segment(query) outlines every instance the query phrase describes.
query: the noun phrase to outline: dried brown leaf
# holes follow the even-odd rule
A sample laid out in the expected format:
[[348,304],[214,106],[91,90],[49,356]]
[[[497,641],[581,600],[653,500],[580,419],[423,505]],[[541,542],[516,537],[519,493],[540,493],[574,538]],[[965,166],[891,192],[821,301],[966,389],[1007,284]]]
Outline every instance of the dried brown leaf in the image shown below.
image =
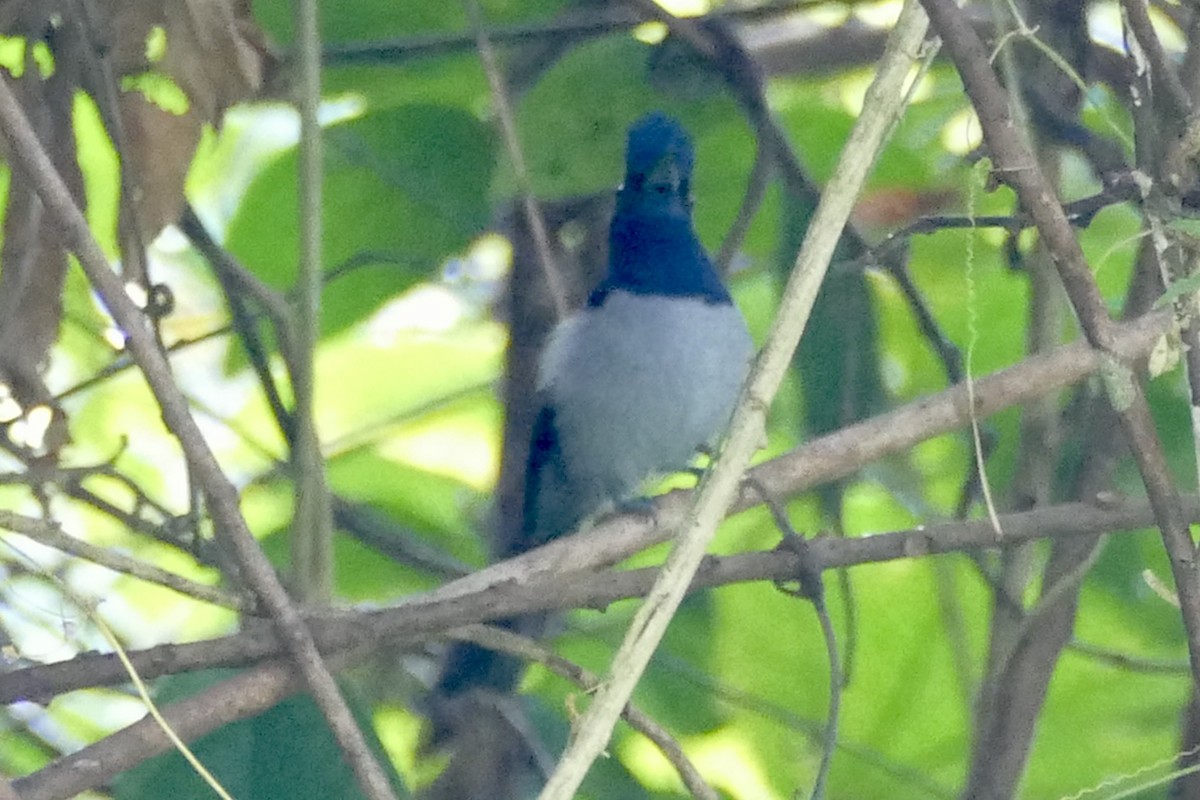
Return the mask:
[[[0,248],[0,378],[24,410],[52,402],[40,376],[50,348],[56,340],[62,314],[62,293],[67,265],[63,234],[53,220],[44,213],[35,189],[20,164],[9,160],[13,175],[8,194],[3,244]],[[15,92],[50,157],[82,209],[84,205],[82,173],[77,162],[72,113],[75,85],[72,70],[66,66],[43,78],[28,52],[23,78],[12,81]],[[79,48],[79,39],[66,30],[58,40],[62,50],[55,54],[59,59]],[[59,414],[59,429],[50,431],[49,446],[56,448],[66,439]]]
[[137,177],[137,186],[129,200],[137,212],[141,230],[152,234],[178,219],[183,209],[185,179],[201,135],[203,121],[194,109],[180,115],[166,111],[136,92],[127,92],[119,97],[119,109],[125,136],[125,157],[131,173]]
[[[137,91],[123,93],[119,103],[124,132],[123,152],[135,185],[133,203],[138,212],[138,225],[145,236],[152,236],[179,217],[184,201],[184,181],[205,123],[219,124],[224,111],[232,104],[253,97],[262,87],[265,73],[274,63],[264,35],[253,19],[249,4],[240,0],[123,0],[115,4],[113,65],[118,77],[153,71],[169,77],[187,97],[189,109],[181,114],[164,111]],[[153,64],[146,55],[146,39],[156,27],[165,35],[165,53]]]
[[[11,81],[43,144],[82,209],[85,203],[71,114],[76,90],[83,89],[93,95],[123,161],[122,243],[142,243],[178,217],[184,203],[184,181],[205,123],[217,124],[228,106],[257,94],[274,62],[264,35],[254,21],[247,0],[0,0],[0,32],[27,38],[25,73]],[[59,329],[67,257],[60,244],[65,239],[43,212],[35,190],[18,165],[10,162],[13,171],[0,256],[0,381],[23,407],[49,402],[49,394],[40,376]],[[152,72],[168,76],[187,97],[189,106],[183,114],[166,111],[138,91],[116,93],[122,77]],[[34,43],[49,45],[55,61],[52,75],[42,75],[32,59]],[[165,35],[165,51],[152,57],[146,46],[151,33]],[[140,230],[141,236],[126,236],[129,230]]]
[[[263,85],[266,73],[275,63],[264,34],[252,17],[249,4],[240,0],[121,0],[115,7],[116,42],[113,50],[114,68],[119,76],[141,73],[152,69],[169,77],[181,88],[205,122],[219,123],[220,116],[230,105],[254,97]],[[165,33],[166,47],[161,61],[152,65],[146,57],[146,39],[156,26]]]

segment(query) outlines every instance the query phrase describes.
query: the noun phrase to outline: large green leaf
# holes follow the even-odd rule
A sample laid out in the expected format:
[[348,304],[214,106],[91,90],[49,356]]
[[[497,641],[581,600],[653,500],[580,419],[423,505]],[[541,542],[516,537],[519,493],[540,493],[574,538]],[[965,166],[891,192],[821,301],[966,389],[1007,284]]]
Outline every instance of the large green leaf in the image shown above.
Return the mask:
[[[471,115],[452,108],[427,105],[392,108],[330,127],[326,133],[325,158],[323,263],[329,281],[323,296],[322,329],[340,330],[363,318],[399,291],[435,274],[443,260],[464,246],[483,229],[489,216],[484,190],[490,178],[493,142],[491,131]],[[264,169],[248,190],[230,227],[228,246],[253,271],[275,287],[288,288],[295,282],[297,253],[296,155],[293,149]]]

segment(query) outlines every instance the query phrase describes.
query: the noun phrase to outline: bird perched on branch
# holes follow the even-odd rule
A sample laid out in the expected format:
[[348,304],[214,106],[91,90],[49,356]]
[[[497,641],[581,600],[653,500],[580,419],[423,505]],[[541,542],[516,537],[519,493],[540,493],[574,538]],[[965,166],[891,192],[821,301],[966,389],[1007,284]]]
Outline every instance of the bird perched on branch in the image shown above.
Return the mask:
[[[589,295],[586,307],[556,326],[541,359],[537,399],[540,407],[534,424],[526,470],[522,536],[498,555],[506,558],[573,531],[594,515],[631,500],[648,478],[686,468],[698,450],[712,444],[725,429],[754,349],[743,318],[693,230],[691,186],[694,152],[687,133],[675,119],[653,112],[636,121],[629,131],[624,182],[618,191],[610,230],[608,275]],[[437,691],[449,697],[482,687],[505,693],[514,689],[521,668],[511,660],[470,644],[452,648]],[[499,623],[532,636],[540,632],[544,619],[523,618]]]

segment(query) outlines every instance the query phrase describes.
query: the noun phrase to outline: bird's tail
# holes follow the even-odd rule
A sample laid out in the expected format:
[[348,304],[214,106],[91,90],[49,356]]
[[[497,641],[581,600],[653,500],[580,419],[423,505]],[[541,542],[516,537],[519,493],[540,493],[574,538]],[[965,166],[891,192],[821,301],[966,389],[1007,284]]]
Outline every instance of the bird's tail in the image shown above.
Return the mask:
[[[548,758],[540,738],[531,730],[524,698],[515,692],[526,665],[514,658],[468,642],[454,643],[446,653],[437,684],[429,697],[426,711],[429,722],[427,749],[439,751],[450,758],[446,769],[421,796],[423,800],[517,800],[537,795]],[[498,620],[493,624],[533,638],[541,638],[551,618],[545,613]]]
[[[474,688],[486,689],[500,693],[511,693],[515,690],[523,671],[523,665],[520,661],[472,643],[463,642],[453,644],[447,651],[435,691],[437,695],[453,696]],[[549,617],[545,614],[532,614],[519,617],[497,620],[494,625],[534,639],[540,638],[546,629]]]

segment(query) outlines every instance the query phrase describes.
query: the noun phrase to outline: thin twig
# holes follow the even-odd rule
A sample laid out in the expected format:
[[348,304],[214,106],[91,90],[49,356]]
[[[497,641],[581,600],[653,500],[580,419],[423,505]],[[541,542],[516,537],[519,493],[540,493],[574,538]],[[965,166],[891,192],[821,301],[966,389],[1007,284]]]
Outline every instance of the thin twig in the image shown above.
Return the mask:
[[180,220],[180,228],[200,254],[210,262],[219,275],[236,282],[238,290],[249,294],[262,308],[273,322],[281,338],[281,351],[288,362],[288,339],[292,315],[285,299],[279,292],[266,284],[243,265],[226,249],[217,243],[193,208],[188,203]]
[[727,275],[758,210],[765,196],[769,184],[771,160],[761,139],[756,144],[754,160],[751,171],[748,177],[743,199],[736,216],[724,238],[715,261],[717,268],[722,275]]
[[52,523],[0,510],[0,527],[19,534],[44,545],[95,563],[117,572],[167,588],[194,599],[242,612],[251,611],[252,607],[245,600],[218,587],[205,585],[115,551],[92,544],[69,535]]
[[[800,561],[800,567],[795,577],[799,584],[799,589],[792,589],[784,582],[777,582],[777,588],[792,596],[807,599],[812,603],[824,638],[829,665],[830,690],[827,717],[822,739],[822,755],[811,793],[812,800],[820,800],[824,797],[833,757],[837,744],[842,689],[846,681],[833,624],[827,608],[821,570],[813,566],[807,541],[794,530],[783,505],[768,493],[761,483],[751,477],[746,479],[745,485],[755,491],[763,500],[784,537],[779,547],[796,553]],[[847,578],[846,570],[839,570],[839,577]],[[801,797],[801,792],[798,788],[794,796]]]
[[843,678],[836,634],[829,614],[822,601],[817,604],[817,616],[825,644],[829,665],[829,701],[821,761],[811,794],[812,800],[820,800],[824,798],[834,754],[837,747]]
[[1135,656],[1081,640],[1075,639],[1068,644],[1067,648],[1083,657],[1114,666],[1124,671],[1151,674],[1190,675],[1190,666],[1186,659],[1155,658],[1146,656]]
[[522,205],[538,256],[538,260],[558,319],[566,318],[568,312],[566,291],[554,257],[544,217],[535,197],[532,181],[520,142],[504,79],[490,42],[483,13],[477,0],[462,0],[475,34],[478,52],[486,73],[503,141],[507,150],[521,194]]
[[[1015,234],[1034,225],[1034,221],[1027,212],[1011,215],[932,215],[920,217],[903,228],[888,235],[882,242],[866,251],[853,262],[864,266],[878,263],[886,266],[889,262],[888,254],[907,246],[908,240],[917,235],[930,234],[949,229],[962,229],[999,228]],[[1071,224],[1079,228],[1088,228],[1100,211],[1115,205],[1142,199],[1142,190],[1130,175],[1115,180],[1101,192],[1062,205],[1062,210]]]
[[[27,455],[1,437],[0,447],[26,464],[27,472],[13,475],[0,475],[0,483],[27,483],[36,494],[39,484],[53,484],[59,487],[65,494],[102,512],[121,522],[124,526],[184,552],[204,565],[209,566],[216,564],[211,541],[199,540],[196,526],[189,527],[190,541],[183,541],[178,523],[181,519],[151,497],[135,480],[115,468],[115,455],[108,463],[76,467],[60,467],[49,469],[30,463]],[[133,512],[128,512],[83,486],[83,481],[92,478],[107,478],[125,487],[132,498]]]

